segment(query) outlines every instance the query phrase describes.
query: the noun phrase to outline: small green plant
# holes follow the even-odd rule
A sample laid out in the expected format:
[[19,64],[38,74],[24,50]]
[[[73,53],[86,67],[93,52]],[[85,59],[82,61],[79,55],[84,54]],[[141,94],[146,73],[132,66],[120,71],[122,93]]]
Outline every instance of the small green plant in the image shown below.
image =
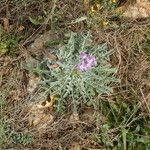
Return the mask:
[[122,14],[116,11],[115,11],[119,4],[119,1],[117,0],[94,0],[93,3],[90,8],[87,14],[88,14],[87,17],[87,26],[88,28],[92,28],[94,29],[96,28],[104,30],[111,28],[118,28],[121,26],[118,24],[120,19],[122,15]]
[[5,32],[1,26],[0,27],[0,55],[7,53],[10,53],[8,54],[13,55],[16,51],[17,49],[18,51],[19,38],[15,36]]
[[112,9],[116,8],[117,4],[118,4],[118,0],[98,0],[98,1],[102,6],[103,4],[103,8],[109,10],[114,10]]
[[20,133],[12,133],[11,135],[11,139],[14,144],[21,144],[25,146],[26,146],[32,143],[33,142],[33,138],[31,134],[27,133],[28,134]]
[[8,122],[6,118],[7,118],[5,112],[6,103],[5,102],[6,98],[4,93],[0,92],[0,148],[4,148],[6,143],[8,144],[9,142],[9,137],[8,126]]
[[[7,126],[5,121],[4,118],[1,118],[0,121],[0,148],[4,147],[5,144],[8,143],[7,131],[6,128]],[[4,117],[3,115],[2,117]]]
[[146,52],[150,52],[150,40],[149,39],[147,40],[142,44],[140,45],[142,45],[142,49]]
[[[62,110],[63,106],[65,106],[66,101],[70,101],[74,107],[74,111],[77,111],[77,105],[81,102],[83,102],[97,107],[95,97],[101,94],[107,94],[112,92],[112,88],[108,86],[111,82],[118,82],[117,78],[114,78],[112,74],[117,70],[112,68],[109,62],[109,57],[111,52],[107,51],[107,44],[98,45],[94,45],[90,39],[90,34],[83,36],[78,36],[72,32],[68,43],[64,45],[58,49],[51,49],[50,52],[57,57],[57,60],[52,60],[46,59],[41,65],[42,70],[40,69],[33,70],[40,75],[42,79],[42,85],[45,91],[57,97],[58,102],[57,107],[58,111]],[[59,67],[53,68],[53,67],[54,64]]]
[[[107,117],[107,120],[103,123],[101,123],[101,127],[99,133],[97,132],[93,133],[93,136],[97,142],[105,148],[109,150],[118,150],[122,149],[127,150],[135,150],[133,149],[142,150],[149,150],[150,146],[149,128],[148,125],[149,117],[145,116],[147,115],[142,115],[142,113],[140,109],[140,105],[135,103],[130,103],[124,102],[122,97],[120,96],[116,96],[115,102],[102,101],[101,104],[102,108],[101,109],[103,115]],[[133,102],[133,99],[131,99],[131,102]]]

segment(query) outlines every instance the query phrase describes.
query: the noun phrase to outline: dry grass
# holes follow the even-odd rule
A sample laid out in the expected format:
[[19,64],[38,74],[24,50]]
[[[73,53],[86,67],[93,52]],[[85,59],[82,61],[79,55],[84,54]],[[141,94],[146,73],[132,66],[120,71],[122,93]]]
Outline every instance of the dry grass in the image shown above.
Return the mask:
[[[130,88],[136,89],[137,95],[137,96],[144,97],[149,93],[144,93],[143,92],[142,96],[140,90],[145,91],[145,88],[147,88],[147,92],[148,92],[149,86],[149,63],[150,65],[149,58],[149,54],[145,52],[143,47],[142,46],[142,45],[146,40],[150,38],[149,36],[150,30],[149,25],[146,20],[142,21],[135,20],[137,21],[129,22],[124,22],[125,28],[126,29],[119,29],[111,31],[107,31],[103,32],[104,31],[99,31],[95,32],[94,37],[95,35],[95,41],[99,43],[106,42],[109,44],[110,49],[114,49],[114,53],[112,57],[112,64],[118,68],[117,77],[122,81],[121,85],[119,89],[120,90],[122,91],[126,87],[127,90],[130,90]],[[146,105],[148,106],[149,105],[145,100]],[[144,108],[149,112],[148,108]],[[142,106],[144,107],[145,104]]]
[[[11,126],[9,131],[12,131],[16,133],[30,133],[33,137],[34,141],[26,147],[32,150],[37,149],[71,149],[73,141],[83,149],[94,148],[100,149],[105,148],[105,145],[101,145],[98,141],[93,138],[92,133],[99,133],[100,131],[96,121],[96,117],[92,118],[92,115],[99,116],[94,110],[90,110],[89,117],[83,115],[88,114],[88,110],[81,108],[83,112],[79,114],[80,121],[74,123],[70,122],[70,118],[71,114],[68,114],[60,116],[52,112],[54,118],[54,122],[47,125],[45,130],[40,133],[36,126],[31,128],[28,121],[29,111],[28,111],[30,102],[35,100],[36,95],[38,91],[34,95],[27,92],[28,77],[28,73],[20,67],[27,55],[24,55],[24,50],[26,51],[25,47],[37,37],[41,33],[50,29],[53,25],[53,29],[57,31],[61,34],[67,30],[78,32],[84,31],[86,27],[86,23],[83,22],[75,24],[70,24],[71,21],[84,15],[86,11],[81,1],[74,2],[70,0],[61,1],[57,0],[56,14],[53,15],[58,19],[52,22],[48,14],[45,18],[45,20],[41,25],[35,26],[29,21],[28,17],[35,17],[33,12],[38,12],[37,16],[43,14],[43,10],[47,10],[47,14],[51,13],[52,3],[50,2],[46,3],[42,0],[39,2],[34,1],[32,2],[27,2],[25,6],[18,1],[15,5],[5,1],[0,4],[2,6],[0,10],[1,14],[1,17],[7,17],[14,33],[18,36],[23,35],[23,39],[20,43],[21,50],[18,57],[13,58],[8,56],[4,56],[0,58],[0,72],[2,79],[0,82],[0,91],[6,95],[6,105],[4,108],[6,111],[5,115],[9,118],[7,123]],[[121,95],[123,103],[129,103],[133,105],[138,104],[139,108],[138,109],[140,115],[144,118],[148,118],[150,111],[150,79],[149,75],[150,65],[149,52],[145,52],[142,45],[145,41],[150,39],[149,35],[150,35],[149,21],[147,19],[143,20],[132,20],[132,21],[121,20],[124,28],[121,27],[116,29],[111,28],[106,30],[96,29],[92,31],[95,43],[100,43],[107,42],[110,49],[114,49],[114,53],[112,56],[111,61],[112,65],[118,68],[116,75],[121,81],[120,85],[116,87],[114,95],[107,97],[107,100],[116,103],[117,100],[116,95]],[[10,143],[10,145],[4,145],[5,148],[12,148],[25,149],[26,145]],[[112,138],[117,137],[116,131],[113,127],[110,131]],[[24,29],[21,33],[16,29],[20,26],[24,26]],[[108,121],[101,116],[100,124]],[[4,20],[0,20],[1,24]],[[61,10],[62,6],[64,11]],[[44,23],[48,20],[47,24]],[[55,24],[58,27],[54,27]]]

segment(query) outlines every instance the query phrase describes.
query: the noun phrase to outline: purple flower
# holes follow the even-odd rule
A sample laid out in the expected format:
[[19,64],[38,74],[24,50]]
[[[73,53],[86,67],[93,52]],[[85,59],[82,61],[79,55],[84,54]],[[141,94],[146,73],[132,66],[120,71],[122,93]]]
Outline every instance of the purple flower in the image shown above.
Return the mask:
[[92,65],[90,66],[96,66],[97,65],[96,58],[94,57],[88,56],[90,57],[87,57],[86,61],[90,64]]
[[87,58],[89,55],[84,52],[81,52],[80,54],[80,58],[83,59],[87,59]]
[[79,71],[83,71],[87,70],[87,68],[86,64],[85,64],[82,62],[76,65],[76,69],[81,70]]
[[80,52],[80,56],[81,62],[80,60],[79,64],[76,65],[76,68],[81,71],[85,71],[97,65],[96,58],[91,56],[88,54],[84,52],[82,52],[81,54]]

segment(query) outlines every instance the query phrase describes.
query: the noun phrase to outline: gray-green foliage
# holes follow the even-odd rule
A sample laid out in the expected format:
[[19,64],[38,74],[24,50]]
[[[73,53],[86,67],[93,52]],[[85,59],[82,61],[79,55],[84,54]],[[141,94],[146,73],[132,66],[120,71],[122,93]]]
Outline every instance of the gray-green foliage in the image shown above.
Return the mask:
[[[109,62],[109,57],[112,52],[108,52],[107,46],[106,44],[98,45],[92,44],[92,41],[90,40],[91,36],[88,32],[88,34],[83,36],[79,36],[73,33],[71,33],[70,38],[67,44],[65,44],[59,48],[57,49],[51,49],[50,52],[56,55],[58,59],[55,61],[46,60],[46,65],[47,63],[48,68],[46,68],[46,72],[44,71],[39,71],[38,72],[42,78],[43,82],[42,82],[44,89],[50,93],[52,95],[57,95],[58,99],[58,103],[57,107],[59,111],[68,99],[69,100],[71,101],[73,105],[75,110],[78,103],[82,101],[85,103],[94,104],[94,97],[98,95],[99,94],[107,94],[113,91],[111,87],[109,87],[110,82],[118,82],[118,80],[114,78],[112,74],[117,70],[113,68],[112,68]],[[81,72],[75,68],[75,65],[79,63],[79,56],[81,52],[85,52],[96,58],[97,62],[97,66],[90,69],[86,71]],[[52,64],[58,64],[59,66],[60,67],[54,69],[51,65]]]
[[22,145],[26,146],[32,143],[33,142],[33,138],[31,134],[27,133],[28,134],[20,133],[12,133],[11,135],[11,139],[14,144],[24,144]]

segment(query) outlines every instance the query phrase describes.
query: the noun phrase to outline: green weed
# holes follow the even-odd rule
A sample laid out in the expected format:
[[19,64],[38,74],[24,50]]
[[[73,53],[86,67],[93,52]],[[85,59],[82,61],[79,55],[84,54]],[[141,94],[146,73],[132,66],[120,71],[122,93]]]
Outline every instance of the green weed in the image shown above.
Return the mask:
[[27,133],[26,134],[22,133],[13,133],[15,132],[11,133],[10,139],[12,140],[12,143],[17,144],[23,144],[21,145],[26,146],[32,143],[33,141],[33,136],[31,134]]
[[[68,99],[74,107],[74,111],[76,111],[76,107],[81,101],[89,105],[93,105],[96,109],[98,107],[94,98],[96,96],[99,94],[104,94],[112,92],[112,88],[108,86],[109,83],[114,82],[119,82],[111,75],[117,70],[111,67],[109,63],[109,57],[111,53],[107,51],[107,44],[99,45],[92,45],[92,41],[90,41],[90,34],[85,35],[81,36],[78,36],[73,33],[72,32],[70,38],[67,44],[64,44],[61,48],[57,49],[51,49],[50,52],[57,57],[57,60],[50,60],[48,59],[42,63],[40,68],[35,69],[31,68],[27,68],[30,70],[38,74],[42,79],[42,86],[46,93],[51,93],[49,94],[57,97],[57,110],[60,111],[65,106]],[[96,58],[97,64],[96,66],[86,70],[77,70],[76,65],[80,63],[80,53],[87,53],[94,58]],[[56,63],[59,67],[55,68],[51,67]]]
[[5,110],[4,109],[6,104],[5,103],[5,95],[2,93],[0,93],[0,148],[3,148],[7,142],[8,143],[9,143],[8,140],[9,142],[8,138],[9,140],[8,136],[7,123],[5,112]]
[[14,54],[18,51],[19,47],[19,39],[16,35],[15,37],[12,33],[6,33],[0,25],[0,55],[6,54],[6,53],[10,55],[16,55]]
[[7,110],[6,99],[5,95],[1,93],[0,96],[0,112],[1,110],[0,117],[0,147],[2,150],[4,149],[9,145],[14,145],[23,144],[21,145],[26,146],[32,143],[33,141],[33,136],[31,134],[27,133],[18,133],[12,130],[11,131],[11,127],[10,125],[11,119],[8,119],[7,115],[5,114],[5,110]]
[[147,39],[141,46],[143,51],[144,51],[149,53],[150,51],[150,39]]
[[142,150],[148,150],[150,147],[150,139],[149,135],[150,131],[148,126],[149,122],[148,121],[148,117],[141,112],[140,107],[140,103],[136,104],[132,104],[125,102],[124,102],[122,98],[117,96],[116,98],[117,102],[107,102],[109,101],[101,102],[101,110],[103,113],[105,117],[106,115],[107,120],[106,122],[102,124],[100,129],[99,134],[95,133],[93,135],[98,143],[108,149],[112,150],[135,150],[133,149]]
[[108,0],[95,0],[97,1],[93,1],[93,6],[92,4],[88,12],[87,19],[88,17],[87,22],[87,27],[91,29],[91,28],[93,29],[97,28],[98,30],[100,29],[104,30],[112,28],[112,29],[121,28],[119,27],[123,25],[122,24],[118,24],[121,17],[121,14],[119,13],[115,13],[115,7],[116,9],[118,5],[118,1]]

